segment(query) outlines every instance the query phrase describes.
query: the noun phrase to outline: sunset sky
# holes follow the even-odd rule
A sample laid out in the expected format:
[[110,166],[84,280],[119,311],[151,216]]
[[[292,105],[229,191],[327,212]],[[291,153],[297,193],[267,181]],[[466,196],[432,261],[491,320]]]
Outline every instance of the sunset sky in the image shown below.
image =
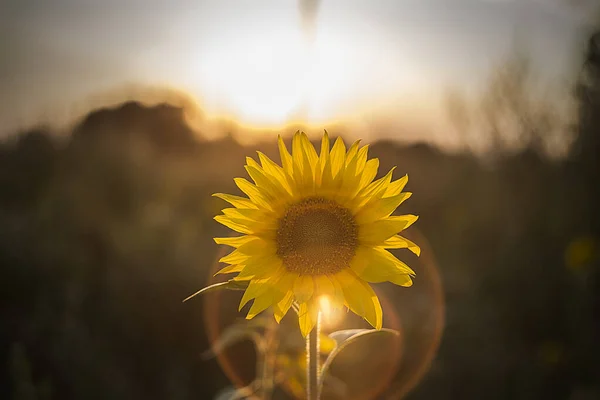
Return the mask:
[[517,42],[528,51],[541,77],[554,80],[567,79],[583,51],[586,33],[594,22],[594,0],[390,0],[384,1],[322,0],[316,16],[316,38],[310,44],[301,30],[298,2],[294,0],[187,0],[167,1],[145,0],[54,0],[7,0],[0,5],[0,106],[1,135],[38,120],[48,120],[82,107],[90,96],[131,84],[173,87],[197,97],[208,115],[226,115],[251,126],[276,126],[292,118],[318,123],[364,114],[386,112],[393,118],[403,118],[403,110],[426,119],[428,110],[438,106],[440,94],[449,84],[475,90],[489,73]]

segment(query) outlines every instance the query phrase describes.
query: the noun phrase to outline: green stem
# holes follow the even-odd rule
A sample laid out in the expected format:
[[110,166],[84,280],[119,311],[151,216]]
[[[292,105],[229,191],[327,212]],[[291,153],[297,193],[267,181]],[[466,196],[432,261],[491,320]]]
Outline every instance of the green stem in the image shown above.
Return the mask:
[[307,361],[307,400],[319,400],[319,388],[318,390],[319,375],[320,343],[319,344],[321,317],[321,312],[319,311],[317,316],[317,320],[315,326],[308,336],[306,341]]
[[278,343],[276,339],[276,326],[274,321],[272,321],[267,327],[265,333],[265,350],[262,359],[262,368],[261,383],[262,395],[261,400],[270,400],[272,397],[274,382],[274,373],[275,355],[277,351]]

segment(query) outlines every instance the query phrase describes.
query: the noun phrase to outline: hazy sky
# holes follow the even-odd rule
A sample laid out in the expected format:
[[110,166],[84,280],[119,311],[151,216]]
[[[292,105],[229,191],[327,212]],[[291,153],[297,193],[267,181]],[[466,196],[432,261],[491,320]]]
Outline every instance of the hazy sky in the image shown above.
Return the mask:
[[317,122],[354,114],[359,107],[383,108],[430,103],[448,84],[476,87],[514,43],[517,34],[544,76],[556,78],[566,74],[583,50],[583,33],[593,21],[593,0],[322,0],[317,14],[315,42],[309,47],[301,34],[298,2],[293,0],[170,0],[5,0],[0,3],[0,117],[3,133],[38,116],[76,108],[91,95],[116,89],[122,84],[165,85],[184,90],[199,98],[209,114],[229,114],[248,124],[271,125],[281,123],[291,115],[300,115]]

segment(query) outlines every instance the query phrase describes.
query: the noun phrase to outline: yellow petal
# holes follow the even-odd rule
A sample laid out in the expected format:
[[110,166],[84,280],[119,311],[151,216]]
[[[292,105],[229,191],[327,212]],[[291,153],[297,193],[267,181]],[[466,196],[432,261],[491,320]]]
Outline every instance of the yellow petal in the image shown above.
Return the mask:
[[361,244],[380,245],[391,237],[412,225],[418,218],[416,215],[408,215],[392,216],[367,224],[359,226],[359,240]]
[[276,252],[276,248],[275,243],[269,240],[264,240],[259,237],[255,237],[251,240],[238,247],[236,251],[249,256],[257,256],[255,257],[270,255],[274,255]]
[[[272,290],[272,288],[276,286],[285,273],[285,271],[283,268],[279,268],[275,271],[271,272],[264,277],[250,280],[248,287],[245,291],[240,303],[239,310],[241,310],[247,302],[263,294],[268,290]],[[233,280],[240,280],[237,276]]]
[[375,283],[389,281],[396,276],[400,275],[415,274],[413,270],[386,250],[379,248],[361,247],[357,249],[356,254],[351,264],[351,269],[362,279],[368,282]]
[[361,225],[373,222],[380,219],[390,216],[404,201],[411,197],[412,193],[406,192],[395,196],[387,197],[367,202],[355,216],[356,222]]
[[293,174],[294,190],[298,192],[298,194],[302,196],[306,194],[306,186],[303,174],[303,168],[299,166],[295,161],[294,163],[293,170]]
[[367,160],[368,156],[369,145],[366,145],[359,149],[357,156],[357,162],[356,166],[357,170],[357,173],[362,173],[366,165]]
[[296,186],[301,195],[307,195],[312,185],[313,179],[313,175],[311,166],[308,157],[305,153],[303,147],[303,137],[298,130],[292,139],[293,176]]
[[278,146],[281,160],[283,169],[290,177],[293,173],[293,161],[292,157],[288,151],[283,140],[279,134],[278,136]]
[[260,296],[264,293],[270,288],[271,284],[268,279],[262,279],[258,280],[251,280],[248,287],[245,291],[240,303],[238,311],[239,311],[251,300],[256,298]]
[[264,255],[250,258],[244,262],[245,265],[243,269],[235,279],[241,279],[250,277],[254,279],[262,278],[266,278],[270,276],[273,276],[279,272],[282,268],[281,260],[275,254],[266,254]]
[[396,167],[393,167],[385,176],[373,182],[366,187],[359,191],[355,198],[347,205],[355,213],[367,205],[371,204],[383,197],[387,187],[391,181],[393,172]]
[[266,309],[274,303],[273,298],[273,294],[271,290],[267,290],[265,293],[255,299],[245,319],[252,319],[258,314]]
[[323,171],[321,181],[321,186],[320,184],[321,190],[325,193],[330,193],[328,192],[335,193],[336,185],[334,184],[334,180],[332,172],[331,162],[331,158],[327,156],[325,163],[322,167]]
[[345,163],[346,161],[346,165],[350,165],[349,164],[356,156],[358,152],[359,146],[361,140],[359,139],[352,144],[347,153]]
[[314,169],[314,188],[318,188],[322,186],[322,170],[321,161],[319,158],[316,162]]
[[313,328],[316,323],[318,316],[318,310],[317,306],[314,301],[306,303],[301,303],[299,309],[298,318],[299,316],[299,323],[302,336],[305,337],[311,332]]
[[248,235],[243,235],[241,236],[225,237],[219,238],[221,237],[215,238],[214,239],[215,243],[230,246],[236,248],[237,248],[246,243],[252,240],[253,240],[254,236]]
[[234,265],[229,265],[223,268],[214,274],[214,276],[221,274],[225,274],[239,272],[244,268],[244,265],[240,264],[232,264]]
[[343,301],[339,301],[336,296],[336,289],[331,279],[326,275],[320,275],[314,277],[315,285],[315,290],[314,297],[320,300],[321,297],[326,296],[333,308],[340,309],[343,305]]
[[250,199],[228,194],[216,193],[212,196],[220,198],[228,202],[235,207],[248,209],[253,208],[257,208],[256,204],[253,203]]
[[[400,260],[396,257],[390,252],[382,248],[372,248],[372,254],[377,254],[382,257],[395,264],[396,268],[404,273],[415,277],[416,273],[406,264]],[[394,272],[395,275],[395,271],[389,270]]]
[[360,195],[368,199],[371,199],[375,197],[379,198],[383,197],[391,181],[393,173],[396,167],[392,167],[392,169],[383,177],[373,182],[369,185],[362,191],[361,191]]
[[406,175],[401,178],[391,183],[390,184],[387,189],[385,195],[387,197],[396,195],[402,192],[408,181],[408,175]]
[[351,310],[358,315],[364,317],[371,325],[377,329],[381,329],[382,325],[382,310],[377,296],[370,286],[359,278],[353,272],[346,270],[342,270],[334,276],[340,283],[344,293],[346,303]]
[[330,154],[332,177],[333,175],[334,180],[343,169],[345,165],[345,160],[346,156],[345,151],[345,146],[343,141],[341,137],[338,137],[335,142]]
[[347,161],[343,174],[343,182],[344,192],[353,195],[358,191],[360,180],[360,175],[357,169],[358,157],[356,156],[356,152],[354,152],[354,156]]
[[242,253],[237,249],[236,249],[229,254],[219,259],[219,262],[224,263],[231,264],[235,264],[242,263],[250,258],[251,257],[247,255]]
[[297,132],[294,136],[292,142],[292,155],[294,162],[294,178],[300,188],[302,194],[307,195],[311,193],[314,185],[314,167],[318,158],[314,149],[314,148],[304,133]]
[[324,172],[327,167],[328,170],[328,175],[327,182],[331,181],[331,173],[329,159],[329,147],[330,145],[329,140],[326,130],[321,141],[321,147],[319,157],[316,163],[315,172],[315,187],[323,187],[323,180]]
[[272,198],[271,198],[265,193],[255,185],[243,178],[234,178],[234,181],[240,190],[246,194],[250,199],[254,203],[261,208],[269,210],[273,210],[271,203]]
[[236,218],[248,220],[254,222],[264,222],[265,219],[265,215],[264,211],[256,209],[232,208],[226,208],[222,210],[224,215],[230,218]]
[[311,165],[315,165],[318,159],[319,158],[313,145],[308,138],[308,136],[303,132],[300,133],[302,148],[304,153],[307,157],[310,164]]
[[291,291],[284,296],[284,298],[279,301],[274,308],[274,316],[277,323],[280,323],[283,318],[287,313],[293,302],[293,292]]
[[398,275],[388,280],[391,282],[397,285],[405,287],[409,287],[412,286],[413,282],[410,276],[408,275]]
[[261,168],[259,164],[252,158],[247,156],[246,159],[246,164],[247,166],[251,166],[255,168]]
[[407,248],[415,254],[415,255],[420,256],[421,251],[419,246],[413,242],[399,235],[395,235],[385,241],[381,247],[390,249],[394,249]]
[[[316,179],[316,164],[319,160],[315,158],[315,163],[311,162],[309,154],[303,149],[303,155],[304,163],[303,161],[304,169],[303,173],[304,181],[304,186],[308,192],[308,194],[313,194],[315,186]],[[310,144],[310,145],[312,149],[312,144]]]
[[343,176],[343,184],[342,186],[343,190],[341,194],[347,198],[354,198],[358,194],[362,187],[361,188],[362,173],[365,166],[368,149],[367,145],[357,151],[350,150],[346,160],[346,164]]
[[294,283],[293,289],[296,300],[300,303],[306,302],[312,297],[314,290],[314,284],[312,276],[308,275],[302,275],[297,278]]
[[286,273],[280,280],[274,288],[277,292],[276,300],[278,301],[274,309],[274,315],[277,322],[279,323],[284,316],[285,316],[292,304],[294,299],[293,285],[298,276],[297,274],[293,273]]
[[363,171],[362,172],[359,185],[359,189],[363,189],[373,181],[377,174],[379,166],[379,159],[375,158],[367,161]]
[[293,162],[295,163],[299,163],[301,167],[303,162],[302,137],[300,131],[296,131],[292,138],[292,154],[291,152]]
[[325,295],[326,296],[331,297],[335,295],[335,288],[333,284],[327,275],[318,275],[314,277],[315,289],[315,296],[318,297]]
[[335,304],[334,308],[339,309],[343,308],[343,306],[345,303],[345,298],[342,287],[340,283],[336,278],[334,274],[333,276],[328,276],[331,281],[334,287],[335,292],[334,293],[334,299],[332,299],[332,304]]
[[246,170],[255,183],[257,187],[263,190],[266,194],[268,198],[281,200],[283,196],[283,198],[289,197],[289,193],[276,179],[270,180],[265,174],[263,170],[252,166],[245,166]]
[[292,194],[291,186],[289,184],[286,174],[283,169],[263,153],[259,151],[258,153],[261,164],[264,171],[271,176],[276,179],[279,183],[288,193]]
[[365,317],[370,324],[376,329],[379,330],[382,328],[383,314],[381,305],[378,297],[369,285],[367,285],[370,290],[371,288],[372,295],[370,299],[372,303],[371,307],[367,307],[367,314]]
[[[259,218],[258,215],[264,215],[257,210],[249,209],[241,209],[229,208],[222,211],[226,214],[223,216],[218,216],[214,219],[227,226],[226,222],[230,221],[230,223],[240,227],[245,227],[246,231],[242,232],[235,228],[231,228],[242,233],[258,233],[270,231],[275,231],[277,227],[277,220],[270,218]],[[257,212],[256,215],[251,215],[255,213],[245,213],[248,211],[253,211]],[[222,218],[216,218],[218,217],[224,217]]]
[[363,300],[360,296],[360,287],[358,292],[355,291],[357,285],[358,279],[355,274],[350,271],[343,270],[334,275],[334,277],[339,283],[344,295],[344,299],[351,311],[360,316],[364,316],[364,309]]
[[321,145],[320,156],[319,156],[321,163],[321,167],[323,168],[327,163],[330,157],[330,144],[329,137],[327,131],[325,131],[322,140]]
[[223,225],[224,225],[237,232],[245,234],[253,234],[254,232],[248,225],[246,220],[241,221],[239,220],[234,220],[223,215],[219,215],[214,217],[215,220]]

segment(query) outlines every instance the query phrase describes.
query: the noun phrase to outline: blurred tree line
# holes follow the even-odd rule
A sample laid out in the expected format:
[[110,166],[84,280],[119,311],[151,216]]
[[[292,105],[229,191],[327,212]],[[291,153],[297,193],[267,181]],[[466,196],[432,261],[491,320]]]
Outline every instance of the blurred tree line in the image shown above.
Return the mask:
[[[209,346],[202,316],[202,298],[183,304],[182,299],[205,284],[218,249],[211,237],[225,233],[212,219],[223,205],[209,195],[218,191],[234,191],[232,177],[244,175],[243,160],[255,150],[239,145],[232,136],[209,142],[186,125],[182,110],[166,105],[147,107],[131,102],[112,109],[94,110],[63,138],[46,129],[24,132],[0,144],[0,372],[0,399],[208,399],[229,383],[215,361],[203,361],[198,355]],[[421,216],[418,227],[429,242],[439,266],[446,298],[446,325],[440,349],[425,380],[408,397],[412,399],[480,398],[493,399],[600,399],[600,279],[599,275],[600,201],[600,35],[593,35],[578,84],[574,89],[579,117],[569,154],[559,159],[549,158],[542,149],[556,124],[553,109],[529,101],[523,84],[527,71],[519,61],[511,64],[507,74],[493,79],[485,101],[480,102],[492,140],[498,141],[492,165],[471,154],[448,155],[428,146],[379,142],[372,144],[370,154],[381,159],[381,171],[396,165],[410,176],[409,190],[415,193],[406,209]],[[506,126],[516,126],[521,146],[511,152],[501,153]],[[452,102],[457,123],[468,121],[469,113],[457,102]],[[278,160],[274,140],[256,147]]]

